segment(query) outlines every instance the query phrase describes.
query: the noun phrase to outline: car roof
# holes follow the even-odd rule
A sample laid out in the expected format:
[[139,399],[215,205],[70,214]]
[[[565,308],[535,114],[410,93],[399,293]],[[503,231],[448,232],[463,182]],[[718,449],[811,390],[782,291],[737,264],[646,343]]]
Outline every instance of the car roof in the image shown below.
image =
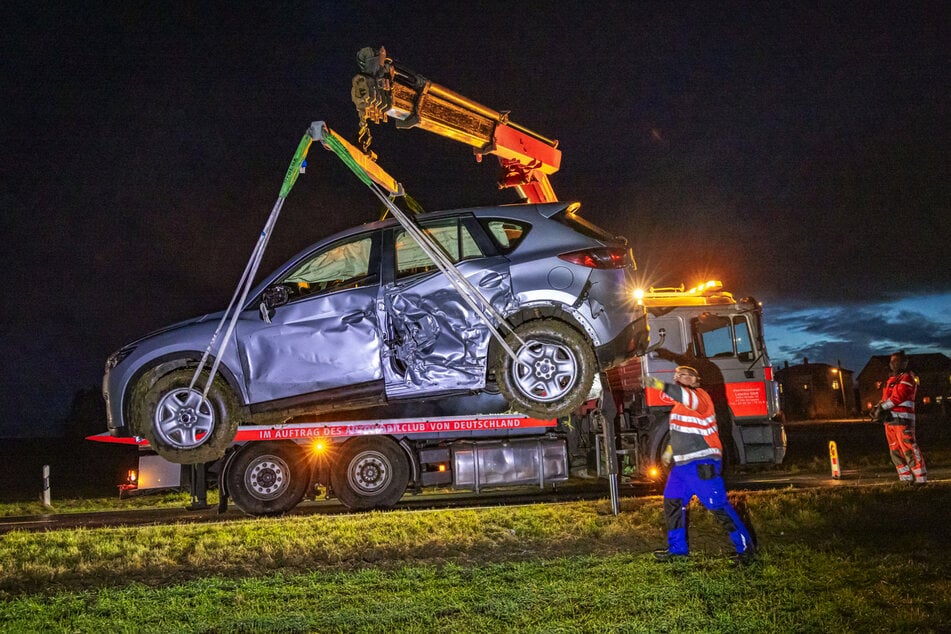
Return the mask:
[[[499,216],[526,219],[530,219],[537,214],[545,218],[549,218],[573,204],[569,202],[554,202],[537,204],[527,203],[462,208],[432,211],[415,214],[411,217],[419,221],[469,214],[479,217],[488,217]],[[397,219],[391,216],[384,220],[365,223],[327,237],[335,239],[369,230],[373,230],[398,224]],[[325,238],[319,241],[324,242]]]

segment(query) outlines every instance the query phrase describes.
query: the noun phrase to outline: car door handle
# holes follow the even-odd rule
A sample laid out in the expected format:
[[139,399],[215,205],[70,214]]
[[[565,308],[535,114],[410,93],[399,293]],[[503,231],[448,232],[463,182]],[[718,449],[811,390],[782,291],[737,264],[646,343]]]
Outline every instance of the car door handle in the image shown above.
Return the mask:
[[496,273],[489,273],[479,281],[478,285],[483,288],[495,288],[501,285],[504,277],[502,274]]
[[342,322],[346,324],[354,324],[362,320],[366,317],[366,313],[363,311],[359,311],[357,312],[351,313],[342,317]]

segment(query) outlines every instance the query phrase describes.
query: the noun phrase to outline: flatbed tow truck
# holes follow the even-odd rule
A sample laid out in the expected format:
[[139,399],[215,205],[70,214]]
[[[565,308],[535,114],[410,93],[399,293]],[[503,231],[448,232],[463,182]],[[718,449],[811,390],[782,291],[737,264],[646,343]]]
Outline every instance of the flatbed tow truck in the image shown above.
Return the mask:
[[[347,412],[332,419],[241,427],[224,458],[201,465],[173,465],[150,453],[145,439],[96,435],[91,440],[137,445],[142,453],[135,478],[119,487],[127,492],[155,487],[173,487],[189,480],[194,508],[207,508],[207,485],[217,481],[221,511],[229,499],[249,515],[282,514],[320,490],[356,510],[390,507],[406,492],[434,486],[479,492],[493,487],[534,485],[543,488],[567,481],[573,471],[606,476],[615,514],[619,475],[637,479],[662,478],[661,456],[669,411],[651,391],[641,388],[641,377],[648,372],[662,375],[686,359],[699,367],[702,376],[719,376],[723,394],[714,389],[721,419],[728,422],[738,463],[781,463],[786,448],[777,392],[762,333],[761,308],[754,300],[735,300],[714,283],[697,289],[650,289],[639,298],[652,329],[661,336],[649,353],[600,377],[612,398],[595,398],[565,420],[541,420],[509,412],[504,398],[490,394],[452,398],[440,403]],[[496,155],[501,165],[500,188],[514,188],[525,202],[557,202],[548,177],[560,168],[561,155],[557,142],[512,122],[508,116],[436,84],[392,62],[383,49],[362,49],[358,55],[361,71],[352,81],[352,97],[360,117],[360,149],[348,145],[322,124],[314,124],[312,137],[340,146],[378,184],[395,196],[403,194],[399,185],[374,162],[368,124],[394,120],[399,128],[420,128],[472,146],[476,159]],[[287,175],[292,185],[301,162],[298,155]],[[372,440],[382,436],[395,441],[383,444]]]

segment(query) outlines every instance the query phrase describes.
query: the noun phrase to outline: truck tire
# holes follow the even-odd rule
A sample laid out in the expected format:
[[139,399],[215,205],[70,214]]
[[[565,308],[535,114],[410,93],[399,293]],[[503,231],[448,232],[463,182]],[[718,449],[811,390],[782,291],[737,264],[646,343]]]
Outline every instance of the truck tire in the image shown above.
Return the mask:
[[338,449],[336,459],[331,471],[331,484],[336,497],[347,507],[354,510],[363,510],[389,508],[398,502],[407,488],[409,477],[409,463],[407,453],[396,443],[388,437],[357,437],[346,442]]
[[283,514],[295,507],[304,497],[310,476],[306,450],[294,442],[252,442],[241,447],[231,461],[225,476],[226,490],[229,496],[244,513],[256,516],[269,516]]
[[[596,373],[594,353],[588,340],[570,325],[554,319],[544,319],[524,322],[506,340],[521,362],[516,364],[508,354],[499,353],[494,375],[500,390],[514,410],[540,419],[559,418],[569,415],[586,401]],[[519,336],[525,345],[520,346],[515,335]]]
[[180,464],[194,464],[211,462],[223,456],[234,438],[239,422],[237,401],[231,389],[220,376],[216,376],[207,397],[202,400],[202,390],[208,375],[204,371],[193,389],[189,387],[195,370],[188,368],[179,368],[158,377],[147,375],[142,380],[134,395],[131,411],[134,432],[145,437],[154,451],[167,461]]

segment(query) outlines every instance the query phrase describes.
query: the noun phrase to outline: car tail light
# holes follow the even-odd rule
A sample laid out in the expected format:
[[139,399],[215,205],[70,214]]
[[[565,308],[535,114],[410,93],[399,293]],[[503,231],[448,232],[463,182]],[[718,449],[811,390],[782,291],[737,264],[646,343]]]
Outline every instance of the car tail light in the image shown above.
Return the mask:
[[581,250],[558,255],[560,259],[582,266],[598,269],[618,269],[627,267],[630,261],[628,257],[629,249],[622,247],[606,247]]
[[764,368],[765,381],[772,381],[773,379],[773,368],[770,364]]

